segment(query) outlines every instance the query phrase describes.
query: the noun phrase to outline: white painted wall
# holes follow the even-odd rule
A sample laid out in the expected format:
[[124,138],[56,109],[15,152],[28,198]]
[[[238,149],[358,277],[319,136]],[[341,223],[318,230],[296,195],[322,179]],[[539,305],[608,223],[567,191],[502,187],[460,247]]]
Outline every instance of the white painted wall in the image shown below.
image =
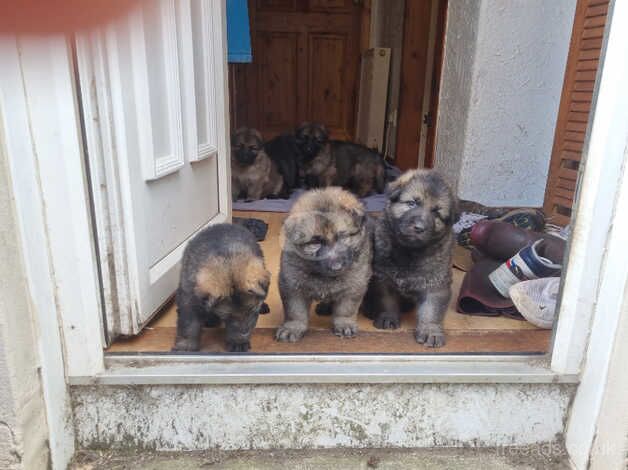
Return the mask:
[[449,3],[444,64],[438,124],[436,167],[442,171],[452,184],[458,187],[459,196],[489,205],[542,205],[575,8],[576,0],[464,0]]

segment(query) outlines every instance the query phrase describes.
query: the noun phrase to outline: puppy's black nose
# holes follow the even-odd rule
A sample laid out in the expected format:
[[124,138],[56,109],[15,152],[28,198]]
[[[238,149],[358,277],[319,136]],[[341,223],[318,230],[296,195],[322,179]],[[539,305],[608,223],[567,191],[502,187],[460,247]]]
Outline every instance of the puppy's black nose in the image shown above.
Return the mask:
[[424,232],[425,230],[425,226],[423,223],[419,222],[415,222],[414,226],[413,227],[415,232],[420,233]]

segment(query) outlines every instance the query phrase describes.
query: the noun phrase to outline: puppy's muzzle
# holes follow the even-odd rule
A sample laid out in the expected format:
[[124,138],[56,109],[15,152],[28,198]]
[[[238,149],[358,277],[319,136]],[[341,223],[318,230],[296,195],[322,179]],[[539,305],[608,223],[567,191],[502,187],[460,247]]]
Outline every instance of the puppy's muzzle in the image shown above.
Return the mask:
[[237,159],[240,163],[248,165],[253,163],[254,162],[257,155],[257,152],[249,150],[240,150],[235,153],[237,154],[236,155]]

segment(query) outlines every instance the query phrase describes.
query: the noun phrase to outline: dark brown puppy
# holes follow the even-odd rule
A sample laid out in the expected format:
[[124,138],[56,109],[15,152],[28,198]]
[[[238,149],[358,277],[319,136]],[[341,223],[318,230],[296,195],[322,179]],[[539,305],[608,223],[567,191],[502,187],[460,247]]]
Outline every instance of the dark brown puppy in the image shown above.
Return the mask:
[[197,351],[200,347],[201,327],[205,324],[209,326],[219,326],[223,321],[226,328],[226,346],[230,352],[244,352],[250,349],[250,337],[259,314],[268,312],[268,306],[264,303],[270,282],[270,273],[265,267],[262,252],[252,233],[240,226],[228,224],[218,224],[205,229],[190,241],[185,250],[183,256],[180,283],[176,296],[178,317],[177,322],[177,336],[173,350],[184,351]]
[[340,186],[351,191],[359,197],[364,197],[375,192],[380,193],[384,191],[385,183],[385,168],[382,156],[362,145],[348,142],[329,140],[329,135],[323,124],[305,122],[296,130],[295,139],[298,150],[299,166],[305,180],[306,187],[310,188],[317,187]]
[[234,201],[240,198],[255,200],[267,197],[276,197],[282,194],[284,183],[283,176],[279,173],[276,163],[265,153],[261,134],[254,129],[244,127],[235,131],[232,137],[231,156],[232,194]]
[[372,253],[370,236],[364,206],[350,193],[337,187],[307,192],[297,200],[283,226],[285,241],[281,257],[281,266],[279,278],[279,289],[284,308],[284,323],[276,332],[276,340],[293,342],[298,341],[307,332],[310,307],[313,301],[322,301],[323,309],[330,311],[333,316],[333,331],[336,335],[351,337],[357,333],[357,313],[371,275],[371,263]]
[[451,295],[451,262],[453,246],[452,226],[456,219],[457,201],[449,187],[437,172],[430,170],[411,170],[389,185],[389,199],[382,218],[376,219],[374,231],[374,245],[373,274],[363,306],[365,313],[374,320],[374,325],[381,329],[397,329],[400,324],[400,314],[408,305],[418,304],[416,335],[417,342],[433,347],[444,346],[445,340],[442,323]]

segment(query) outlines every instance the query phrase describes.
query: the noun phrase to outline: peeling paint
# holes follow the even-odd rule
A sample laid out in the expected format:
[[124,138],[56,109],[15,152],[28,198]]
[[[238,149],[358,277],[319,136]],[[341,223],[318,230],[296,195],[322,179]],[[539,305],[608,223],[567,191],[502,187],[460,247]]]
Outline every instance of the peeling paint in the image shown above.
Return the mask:
[[552,441],[561,436],[565,416],[574,388],[568,385],[540,384],[510,384],[488,385],[462,384],[398,385],[381,384],[377,385],[323,385],[157,386],[73,387],[73,398],[77,441],[81,448],[140,448],[156,450],[257,449],[281,449],[355,447],[427,447],[436,446],[475,447],[525,445]]

